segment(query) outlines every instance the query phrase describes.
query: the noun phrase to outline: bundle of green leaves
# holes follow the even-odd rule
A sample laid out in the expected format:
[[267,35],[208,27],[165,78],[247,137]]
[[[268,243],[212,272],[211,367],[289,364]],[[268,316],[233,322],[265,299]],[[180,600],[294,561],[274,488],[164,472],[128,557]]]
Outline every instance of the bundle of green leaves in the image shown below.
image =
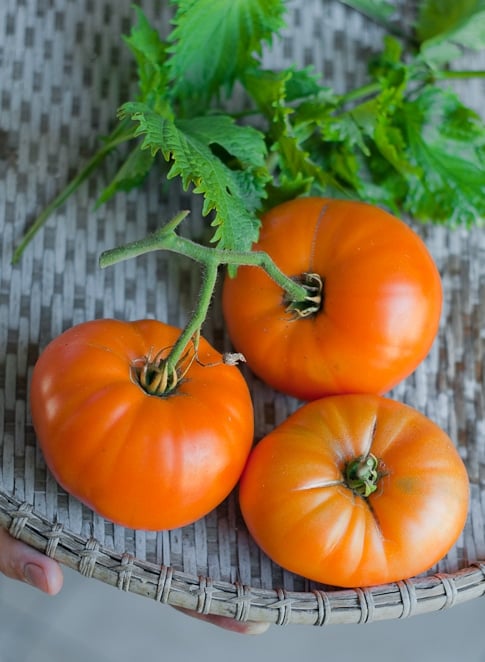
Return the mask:
[[[485,216],[485,124],[477,113],[465,106],[457,94],[443,82],[458,78],[485,77],[485,71],[459,71],[451,67],[465,50],[485,48],[485,0],[420,0],[415,21],[404,34],[395,34],[394,5],[384,0],[345,0],[345,4],[387,27],[381,52],[369,62],[367,85],[339,95],[310,68],[293,67],[272,71],[263,67],[263,50],[285,27],[285,0],[172,0],[175,16],[167,39],[162,39],[140,9],[135,7],[137,22],[125,41],[136,59],[139,83],[137,100],[125,102],[118,111],[119,123],[83,170],[38,217],[13,256],[17,261],[29,240],[56,208],[94,171],[105,156],[121,144],[131,143],[131,151],[99,198],[101,204],[117,193],[140,185],[149,171],[165,159],[167,179],[179,178],[183,186],[204,197],[203,214],[209,216],[213,230],[212,240],[219,248],[245,251],[257,240],[260,212],[285,200],[310,194],[355,198],[377,204],[419,220],[456,225],[481,222]],[[236,85],[245,95],[244,112],[228,110]]]

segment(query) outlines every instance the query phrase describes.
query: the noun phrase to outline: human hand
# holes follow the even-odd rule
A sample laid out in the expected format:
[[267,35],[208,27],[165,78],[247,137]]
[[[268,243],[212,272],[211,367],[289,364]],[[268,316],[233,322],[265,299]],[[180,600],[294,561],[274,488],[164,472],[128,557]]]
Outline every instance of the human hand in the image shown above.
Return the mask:
[[245,622],[238,621],[228,617],[213,615],[200,614],[194,611],[188,609],[176,607],[177,611],[181,612],[193,618],[204,621],[211,624],[226,630],[241,634],[254,635],[263,634],[269,627],[269,623],[249,621]]
[[25,582],[50,595],[55,595],[61,590],[63,583],[63,574],[59,563],[31,547],[25,543],[12,537],[4,528],[0,527],[0,572],[10,578]]
[[[59,563],[24,543],[12,537],[4,528],[0,527],[0,572],[10,578],[25,582],[50,595],[55,595],[61,590],[63,583],[63,573]],[[203,615],[186,609],[178,608],[180,612],[192,617],[212,624],[227,630],[243,634],[259,634],[267,630],[269,625],[264,623],[240,622],[230,618],[213,615]]]

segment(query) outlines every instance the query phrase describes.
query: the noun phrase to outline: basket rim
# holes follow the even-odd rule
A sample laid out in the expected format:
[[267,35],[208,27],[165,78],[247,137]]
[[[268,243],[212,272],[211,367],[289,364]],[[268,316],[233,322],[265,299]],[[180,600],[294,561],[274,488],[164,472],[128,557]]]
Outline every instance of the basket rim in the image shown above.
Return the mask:
[[466,567],[451,573],[437,573],[427,576],[414,577],[397,582],[362,588],[317,589],[305,592],[291,591],[277,587],[272,589],[252,587],[241,583],[216,580],[206,576],[196,576],[172,567],[138,559],[130,553],[119,553],[102,546],[96,538],[75,534],[58,522],[51,522],[34,509],[31,503],[20,500],[0,488],[0,525],[7,529],[11,535],[88,578],[93,578],[124,591],[150,598],[157,602],[191,610],[199,614],[225,616],[242,622],[253,621],[279,625],[296,624],[323,626],[333,624],[362,624],[380,620],[399,619],[442,610],[482,596],[485,592],[485,561],[477,560]]

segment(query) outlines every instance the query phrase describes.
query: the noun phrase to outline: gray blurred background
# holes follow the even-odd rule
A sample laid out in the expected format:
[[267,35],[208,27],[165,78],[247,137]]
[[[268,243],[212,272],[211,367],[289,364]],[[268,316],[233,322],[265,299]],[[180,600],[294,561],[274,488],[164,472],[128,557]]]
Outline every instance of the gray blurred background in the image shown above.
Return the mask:
[[67,570],[64,589],[55,597],[45,596],[29,586],[0,577],[0,662],[144,662],[162,660],[172,662],[195,660],[206,662],[243,662],[313,660],[351,662],[485,662],[485,599],[470,601],[447,610],[401,620],[384,621],[362,625],[333,625],[321,628],[295,625],[273,626],[263,635],[247,636],[231,633],[181,614],[170,607],[117,589]]

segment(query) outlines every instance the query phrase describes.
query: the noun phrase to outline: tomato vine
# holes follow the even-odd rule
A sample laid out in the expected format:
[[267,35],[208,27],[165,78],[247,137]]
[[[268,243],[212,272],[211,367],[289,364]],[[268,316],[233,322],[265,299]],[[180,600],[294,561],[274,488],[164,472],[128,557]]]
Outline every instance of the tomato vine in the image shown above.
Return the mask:
[[169,375],[174,373],[189,345],[198,335],[206,318],[215,288],[220,266],[225,265],[230,267],[249,266],[261,268],[273,279],[286,295],[288,300],[301,307],[308,301],[313,304],[313,292],[308,293],[308,288],[283,273],[265,251],[231,251],[202,245],[179,235],[176,231],[178,226],[188,215],[189,211],[182,211],[172,218],[159,230],[139,240],[106,251],[101,254],[99,261],[101,267],[105,268],[118,262],[136,257],[153,251],[162,250],[176,253],[189,258],[201,264],[203,269],[198,300],[193,314],[164,362]]

